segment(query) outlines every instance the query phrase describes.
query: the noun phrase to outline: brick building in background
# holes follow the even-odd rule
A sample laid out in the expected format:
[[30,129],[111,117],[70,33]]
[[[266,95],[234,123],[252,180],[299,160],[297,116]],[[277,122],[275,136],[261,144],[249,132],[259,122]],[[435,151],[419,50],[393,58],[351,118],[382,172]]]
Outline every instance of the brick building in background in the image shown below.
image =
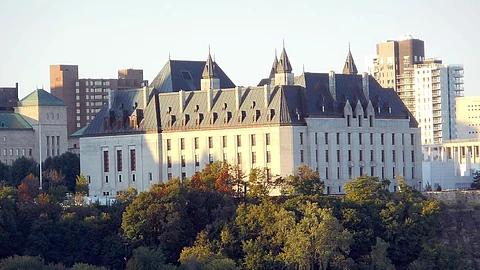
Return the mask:
[[18,97],[18,82],[17,84],[16,82],[15,87],[0,87],[0,112],[12,112],[14,111],[14,107],[16,107],[19,100]]
[[133,69],[128,69],[118,70],[118,78],[79,78],[77,65],[50,65],[50,88],[53,95],[63,100],[67,108],[67,133],[69,137],[69,150],[75,152],[79,149],[78,139],[70,136],[75,132],[89,124],[90,122],[108,101],[112,91],[142,87],[148,85],[148,81],[143,80],[143,70]]

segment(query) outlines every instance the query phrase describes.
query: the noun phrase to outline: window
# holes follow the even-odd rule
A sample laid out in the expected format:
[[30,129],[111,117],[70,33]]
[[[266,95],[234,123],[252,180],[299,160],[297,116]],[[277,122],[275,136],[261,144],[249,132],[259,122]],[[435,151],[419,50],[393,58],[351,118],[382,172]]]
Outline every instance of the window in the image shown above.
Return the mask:
[[337,179],[340,179],[340,167],[337,167]]
[[132,181],[135,182],[136,180],[136,175],[134,174],[132,174]]
[[25,156],[26,154],[26,149],[22,149],[22,156]]
[[304,151],[302,150],[300,150],[300,162],[303,163],[304,161]]
[[337,162],[340,162],[340,150],[337,150]]
[[318,135],[319,134],[315,133],[315,138],[314,136],[315,144],[316,146],[318,143]]
[[396,134],[392,133],[392,145],[395,145],[395,135]]
[[385,179],[385,171],[383,166],[381,169],[381,173],[382,179]]
[[336,144],[339,145],[340,143],[340,133],[336,133]]
[[171,168],[172,166],[172,161],[171,156],[167,156],[167,168]]
[[328,145],[328,133],[325,133],[325,145]]
[[373,118],[374,117],[370,115],[369,118],[369,123],[370,127],[373,127],[373,122],[374,124]]
[[104,168],[104,172],[109,172],[109,152],[107,151],[103,151],[103,160]]
[[185,150],[185,139],[183,138],[181,138],[180,141],[181,150]]
[[315,162],[319,163],[318,162],[318,150],[315,150]]
[[353,172],[352,167],[350,167],[349,166],[348,171],[349,178],[352,178]]
[[167,139],[166,141],[167,145],[167,151],[170,151],[171,149],[171,139]]
[[364,175],[364,171],[362,170],[365,168],[361,167],[360,168],[360,174],[361,176]]
[[105,177],[105,183],[108,183],[109,181],[109,177],[107,174]]
[[373,133],[370,133],[370,145],[373,145],[373,141],[374,137]]
[[352,161],[352,155],[351,150],[348,150],[348,161]]
[[167,176],[168,180],[172,179],[172,173],[168,173]]
[[359,133],[359,144],[362,145],[362,133]]
[[347,139],[348,145],[351,145],[351,133],[348,133],[347,135]]
[[186,177],[186,173],[184,172],[182,172],[181,177],[182,183],[184,181]]
[[252,164],[256,164],[256,152],[252,152]]
[[265,136],[266,145],[270,145],[270,134],[268,133],[266,133]]
[[414,134],[411,134],[411,145],[414,145]]
[[392,162],[396,162],[396,155],[394,154],[396,154],[394,149],[393,151],[392,149]]
[[362,127],[362,123],[363,117],[362,115],[358,115],[358,126],[361,127]]
[[182,155],[181,158],[181,167],[185,167],[186,166],[185,155]]
[[237,135],[237,147],[241,147],[242,143],[241,145],[241,135]]
[[362,161],[363,161],[363,151],[361,150],[359,150],[359,160]]
[[148,174],[149,181],[152,181],[153,179],[153,175],[150,171]]
[[414,153],[413,149],[411,152],[411,159],[412,163],[415,162]]
[[251,146],[256,146],[256,138],[255,134],[251,134]]
[[374,167],[370,167],[370,176],[374,176]]
[[200,138],[196,137],[194,139],[194,147],[195,149],[199,149],[199,139]]
[[209,162],[211,165],[214,161],[213,154],[209,154]]
[[384,145],[384,135],[382,132],[381,137],[381,145]]
[[91,176],[87,176],[88,183],[90,184],[91,182]]
[[195,161],[194,159],[195,163],[195,167],[196,165],[198,168],[199,164],[199,156],[197,153],[194,157]]
[[136,171],[136,151],[135,149],[131,149],[130,152],[130,158],[131,171]]
[[271,163],[271,152],[270,151],[266,151],[266,161],[267,163]]
[[32,156],[32,149],[29,149],[29,156]]
[[385,154],[383,149],[381,152],[381,162],[385,162]]
[[237,164],[242,164],[242,153],[237,153]]
[[118,182],[122,182],[122,175],[118,175]]
[[396,173],[395,175],[395,167],[392,167],[392,177],[395,177]]
[[300,145],[303,145],[303,134],[304,133],[300,132]]
[[415,178],[414,173],[414,167],[412,167],[411,170],[412,178]]
[[227,136],[223,136],[222,139],[223,148],[226,148],[227,146]]
[[373,161],[374,159],[374,151],[372,150],[370,150],[370,161]]
[[228,158],[228,157],[227,153],[223,153],[223,162],[227,162]]
[[347,127],[350,127],[351,125],[351,116],[349,115],[347,115]]
[[213,148],[213,137],[208,137],[208,145],[210,149]]
[[401,137],[402,145],[404,145],[404,135],[402,132]]
[[123,165],[122,162],[122,150],[117,150],[117,171],[121,172],[122,170]]
[[325,150],[325,162],[328,163],[329,161],[329,151],[327,150]]
[[327,166],[325,169],[325,179],[329,179],[328,171],[329,171]]

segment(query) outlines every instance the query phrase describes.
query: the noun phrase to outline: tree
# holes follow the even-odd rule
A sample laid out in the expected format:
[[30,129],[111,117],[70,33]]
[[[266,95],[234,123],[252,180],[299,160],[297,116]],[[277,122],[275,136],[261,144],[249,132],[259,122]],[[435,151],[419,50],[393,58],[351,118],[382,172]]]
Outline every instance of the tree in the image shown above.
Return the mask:
[[133,257],[128,261],[127,266],[127,270],[152,270],[163,269],[165,262],[164,256],[160,250],[152,248],[141,246],[133,251]]
[[33,204],[34,199],[38,196],[39,192],[39,181],[38,177],[34,176],[33,174],[29,174],[29,175],[25,177],[20,185],[17,190],[18,194],[19,197],[25,202],[32,202]]
[[288,182],[292,189],[293,194],[300,195],[305,195],[309,196],[323,193],[324,185],[323,181],[321,181],[319,174],[306,165],[302,165],[296,168],[295,175],[288,177]]
[[319,208],[316,204],[307,203],[304,209],[303,218],[293,227],[287,235],[284,250],[282,257],[288,263],[292,265],[297,269],[345,269],[352,266],[353,262],[348,256],[352,239],[352,234],[345,230],[333,215],[332,210]]
[[478,189],[476,190],[480,189],[480,171],[476,171],[473,176],[473,183],[471,184],[471,188],[474,189]]
[[0,189],[0,258],[14,255],[19,253],[20,249],[18,240],[21,236],[21,233],[18,227],[17,206],[18,197],[16,190],[10,187],[4,187]]
[[365,176],[359,176],[356,180],[349,182],[345,183],[346,200],[360,204],[380,204],[384,203],[389,200],[390,196],[390,192],[385,189],[384,185],[380,182],[378,177],[373,177],[363,175]]
[[84,173],[80,173],[77,177],[76,180],[75,191],[77,195],[84,196],[88,196],[89,190],[88,184],[87,180],[83,174]]
[[389,244],[382,239],[378,237],[376,239],[376,245],[372,247],[372,250],[370,256],[372,269],[375,270],[394,270],[395,268],[392,263],[390,259],[387,256],[387,250],[389,246]]
[[67,187],[69,192],[75,192],[75,188],[76,178],[80,173],[80,159],[78,155],[70,152],[66,152],[59,156],[49,157],[45,160],[43,166],[43,170],[47,171],[52,169],[56,171],[65,175],[65,183]]
[[38,176],[39,168],[38,169],[38,165],[32,158],[28,158],[23,156],[14,161],[12,165],[10,166],[9,175],[9,179],[7,182],[8,185],[16,187],[20,185],[21,184],[21,180],[23,179],[30,174],[32,174]]
[[104,267],[99,267],[88,264],[82,263],[75,263],[72,268],[69,269],[72,270],[106,270],[106,268]]

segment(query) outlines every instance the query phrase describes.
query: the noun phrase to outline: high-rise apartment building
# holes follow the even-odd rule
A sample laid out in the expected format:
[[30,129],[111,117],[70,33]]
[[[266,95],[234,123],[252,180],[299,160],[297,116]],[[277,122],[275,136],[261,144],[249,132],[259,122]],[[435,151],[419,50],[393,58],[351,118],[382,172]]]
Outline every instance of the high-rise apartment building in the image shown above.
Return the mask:
[[407,36],[401,40],[392,40],[377,44],[377,57],[373,59],[372,65],[369,67],[369,71],[383,87],[394,88],[411,113],[415,116],[422,131],[422,144],[438,144],[445,140],[456,139],[456,124],[455,97],[463,97],[463,66],[442,64],[442,60],[426,58],[425,53],[424,41]]
[[[113,95],[112,91],[142,87],[148,85],[148,82],[143,80],[143,70],[129,69],[118,70],[118,78],[114,79],[102,78],[78,78],[78,65],[51,65],[50,70],[51,94],[63,100],[67,108],[67,131],[69,136],[89,123],[109,100],[109,96]],[[78,148],[78,145],[69,144],[69,148]]]

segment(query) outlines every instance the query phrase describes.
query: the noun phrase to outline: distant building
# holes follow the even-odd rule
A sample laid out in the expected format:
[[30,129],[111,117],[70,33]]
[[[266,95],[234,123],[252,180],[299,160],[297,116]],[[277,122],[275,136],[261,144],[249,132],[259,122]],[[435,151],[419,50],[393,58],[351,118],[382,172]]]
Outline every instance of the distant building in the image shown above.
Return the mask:
[[17,84],[16,82],[15,87],[0,87],[0,112],[14,112],[14,107],[17,106],[18,100],[18,82]]
[[265,168],[267,181],[279,176],[293,174],[296,167],[305,164],[317,171],[325,182],[325,193],[339,194],[344,193],[344,183],[360,175],[370,175],[392,180],[390,191],[396,191],[398,184],[394,176],[399,175],[404,177],[407,183],[421,190],[422,186],[420,130],[416,121],[393,90],[382,88],[373,77],[366,75],[304,72],[295,78],[285,48],[279,59],[275,58],[269,78],[262,80],[261,86],[245,87],[235,86],[209,54],[207,62],[169,60],[150,87],[115,92],[107,107],[102,108],[89,126],[75,134],[80,137],[81,170],[88,180],[91,196],[104,200],[131,186],[140,191],[148,190],[152,184],[165,181],[174,177],[186,178],[205,168],[206,164],[219,160],[239,165],[246,174],[253,168]]
[[38,162],[40,161],[40,148],[42,153],[42,162],[48,157],[60,155],[67,151],[66,114],[66,109],[62,101],[44,90],[37,89],[21,100],[15,108],[15,112],[0,112],[0,161],[6,164],[12,164],[14,160],[22,156],[31,157]]
[[108,101],[110,92],[118,90],[142,87],[149,83],[143,79],[143,70],[130,69],[118,70],[118,78],[114,79],[110,79],[98,78],[94,79],[88,78],[79,78],[77,65],[52,65],[50,68],[50,83],[51,93],[55,96],[63,100],[67,108],[67,130],[69,137],[69,149],[73,152],[77,152],[79,147],[78,141],[69,136],[89,123]]
[[462,140],[480,140],[480,96],[475,96],[473,97],[458,97],[455,99],[456,103],[456,111],[457,133],[457,139]]
[[463,79],[463,66],[442,64],[442,60],[426,58],[425,54],[424,41],[407,36],[405,39],[397,41],[393,40],[377,44],[377,55],[369,71],[383,87],[394,88],[411,113],[415,116],[422,131],[422,144],[439,144],[446,140],[453,140],[457,137],[455,102],[455,98],[464,96]]

